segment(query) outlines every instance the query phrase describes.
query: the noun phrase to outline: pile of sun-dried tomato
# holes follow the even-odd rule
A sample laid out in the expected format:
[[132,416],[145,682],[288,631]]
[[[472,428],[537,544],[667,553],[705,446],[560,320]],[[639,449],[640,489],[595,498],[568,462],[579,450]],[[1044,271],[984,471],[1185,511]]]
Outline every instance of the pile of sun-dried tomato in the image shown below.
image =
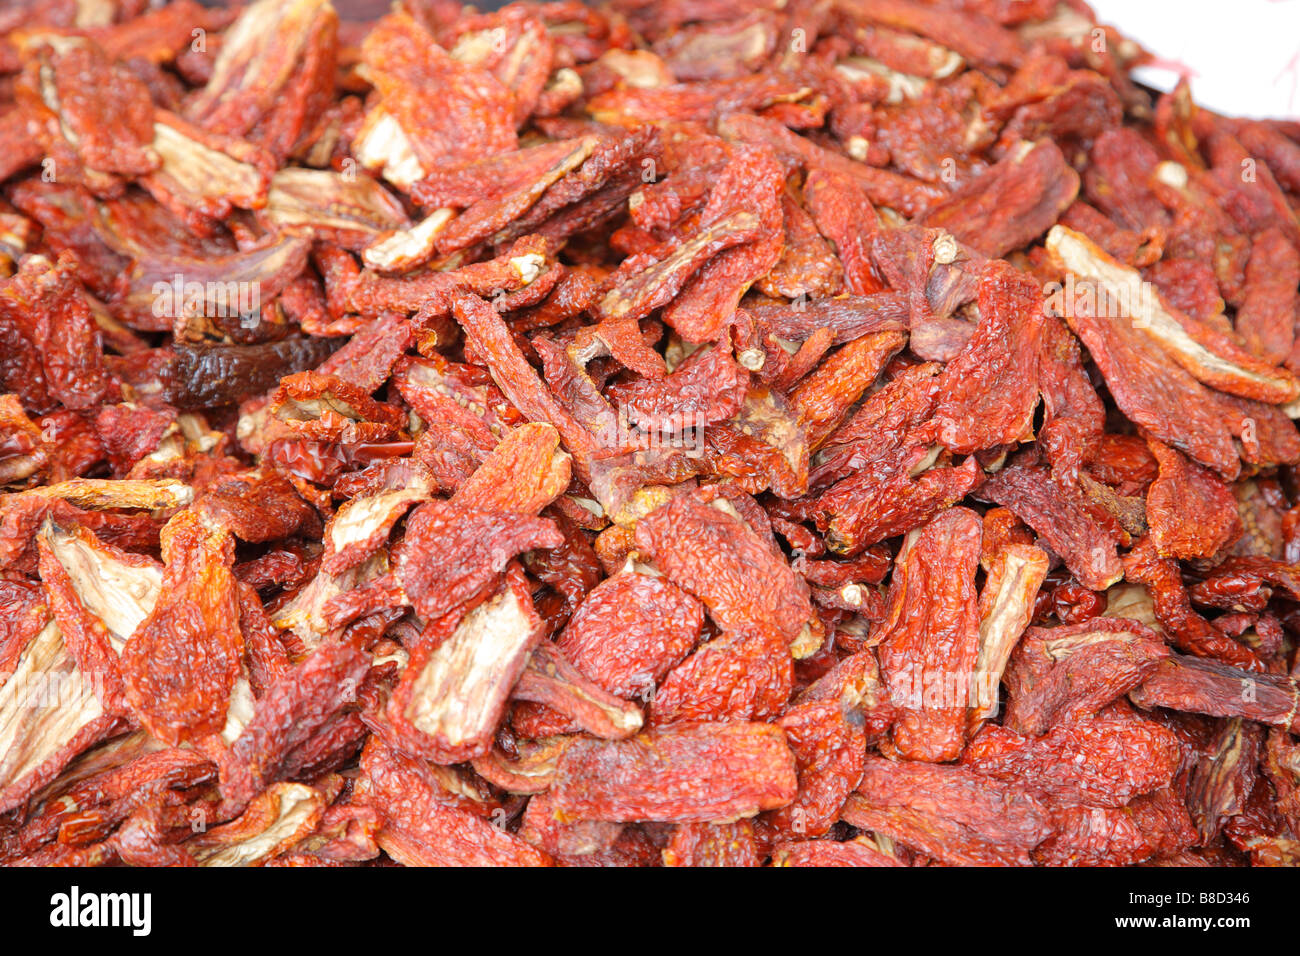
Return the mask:
[[236,11],[134,0],[39,0],[0,12],[0,740],[0,862],[39,864],[598,864],[602,865],[1269,864],[1300,862],[1300,437],[1289,415],[1300,414],[1300,123],[1235,120],[1198,109],[1185,86],[1157,97],[1128,77],[1146,55],[1071,0],[618,0],[599,10],[568,0],[477,13],[451,0],[403,0],[379,20],[342,21],[327,0],[261,0]]

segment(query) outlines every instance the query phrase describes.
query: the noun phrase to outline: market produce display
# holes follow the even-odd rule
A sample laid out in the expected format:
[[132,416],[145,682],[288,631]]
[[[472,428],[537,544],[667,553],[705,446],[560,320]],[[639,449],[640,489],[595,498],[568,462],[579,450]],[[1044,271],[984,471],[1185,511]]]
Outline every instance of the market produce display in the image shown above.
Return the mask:
[[1074,0],[558,0],[480,12],[450,0],[402,0],[362,22],[324,0],[264,0],[227,10],[180,2],[46,0],[0,10],[0,863],[11,865],[1272,865],[1300,863],[1300,432],[1300,340],[1300,122],[1232,119],[1197,107],[1187,84],[1159,95],[1129,76],[1149,55]]

